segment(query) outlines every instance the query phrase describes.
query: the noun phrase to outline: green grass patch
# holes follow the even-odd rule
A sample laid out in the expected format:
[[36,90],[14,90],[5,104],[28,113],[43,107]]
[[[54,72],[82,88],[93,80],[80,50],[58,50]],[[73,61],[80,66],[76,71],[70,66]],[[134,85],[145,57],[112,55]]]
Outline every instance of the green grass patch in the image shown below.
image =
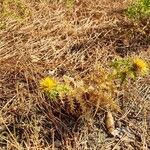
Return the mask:
[[127,12],[126,11],[128,17],[136,20],[142,19],[146,19],[150,17],[150,0],[137,0],[135,1],[128,7]]
[[25,3],[24,1],[20,0],[3,0],[1,3],[0,18],[0,27],[1,29],[5,28],[5,22],[10,19],[13,20],[21,21],[21,20],[26,18],[29,14],[30,13],[29,9]]

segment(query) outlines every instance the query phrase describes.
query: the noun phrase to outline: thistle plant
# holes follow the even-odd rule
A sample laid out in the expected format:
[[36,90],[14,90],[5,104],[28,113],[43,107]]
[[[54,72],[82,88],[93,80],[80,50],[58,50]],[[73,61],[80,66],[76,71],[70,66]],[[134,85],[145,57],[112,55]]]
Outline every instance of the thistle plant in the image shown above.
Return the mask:
[[59,97],[63,97],[66,92],[68,91],[68,87],[66,85],[59,83],[54,79],[51,77],[46,77],[40,80],[40,86],[43,90],[47,96],[49,98],[53,100],[55,100]]
[[67,113],[77,115],[77,116],[83,113],[85,114],[86,112],[91,111],[89,112],[94,112],[94,116],[100,108],[104,108],[116,111],[120,111],[119,105],[117,104],[116,97],[116,92],[117,88],[115,82],[114,82],[116,78],[122,79],[121,80],[121,85],[129,78],[135,79],[136,77],[145,75],[149,72],[148,63],[142,59],[137,57],[135,58],[131,58],[127,57],[129,58],[120,58],[113,61],[111,65],[113,68],[113,72],[110,76],[110,73],[105,69],[101,67],[97,68],[83,78],[74,78],[64,75],[63,78],[63,83],[58,82],[55,78],[50,77],[46,77],[41,80],[40,81],[40,85],[47,97],[52,100],[61,100],[61,102],[63,102],[64,109],[67,110]]
[[127,78],[128,77],[134,79],[138,76],[143,76],[147,74],[148,74],[149,70],[149,66],[147,62],[140,58],[136,57],[137,58],[123,58],[122,60],[122,58],[114,60],[111,65],[113,68],[114,69],[113,72],[112,76],[115,77],[120,78],[121,80],[121,86],[123,83]]
[[94,72],[93,72],[84,78],[82,79],[75,79],[71,77],[67,76],[63,76],[64,83],[60,83],[55,80],[55,79],[51,77],[47,77],[41,80],[40,81],[40,86],[46,95],[50,100],[57,100],[61,99],[61,100],[66,108],[68,113],[70,113],[78,116],[79,115],[83,113],[85,113],[91,110],[95,112],[94,115],[98,111],[100,107],[108,107],[114,110],[119,110],[113,96],[113,86],[110,80],[106,77],[107,76],[105,71],[105,77],[102,71],[103,70],[98,70]]

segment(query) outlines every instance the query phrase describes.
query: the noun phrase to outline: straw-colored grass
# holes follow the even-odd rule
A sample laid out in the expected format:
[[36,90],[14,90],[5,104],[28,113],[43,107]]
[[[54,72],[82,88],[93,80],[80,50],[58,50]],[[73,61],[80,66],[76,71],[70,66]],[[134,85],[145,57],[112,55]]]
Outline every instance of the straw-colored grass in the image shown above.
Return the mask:
[[102,108],[96,111],[94,115],[91,117],[92,112],[86,113],[79,116],[69,115],[65,110],[61,110],[62,103],[53,103],[45,97],[40,87],[39,82],[42,78],[51,74],[61,82],[64,74],[73,78],[84,78],[88,75],[99,65],[109,71],[109,62],[119,56],[123,57],[130,56],[139,56],[150,63],[150,28],[148,19],[141,22],[134,22],[127,17],[125,12],[130,1],[115,0],[117,1],[107,0],[89,0],[75,1],[68,4],[64,1],[52,0],[3,0],[0,4],[0,98],[0,146],[2,150],[26,150],[75,149],[79,150],[88,149],[94,150],[98,149],[143,149],[145,150],[150,148],[150,137],[149,133],[150,129],[150,76],[140,77],[136,81],[130,80],[116,90],[116,99],[122,112],[113,112],[116,130],[119,134],[115,137],[110,137],[107,133],[104,121],[106,110]]

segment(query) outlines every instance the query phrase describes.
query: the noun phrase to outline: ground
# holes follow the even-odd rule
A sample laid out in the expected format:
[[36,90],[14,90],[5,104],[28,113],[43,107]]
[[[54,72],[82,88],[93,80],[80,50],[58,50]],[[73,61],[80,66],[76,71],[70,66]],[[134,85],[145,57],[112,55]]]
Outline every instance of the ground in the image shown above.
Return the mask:
[[[82,78],[88,75],[95,67],[99,65],[105,68],[109,68],[109,62],[115,58],[120,57],[137,56],[143,58],[145,61],[150,62],[150,30],[149,19],[140,21],[136,21],[128,17],[125,12],[131,1],[125,0],[93,0],[95,1],[88,0],[76,1],[73,3],[66,3],[65,1],[27,0],[15,1],[19,5],[12,4],[12,0],[7,0],[10,4],[5,14],[1,10],[0,27],[0,120],[0,146],[2,150],[27,150],[69,149],[75,149],[79,150],[84,149],[94,150],[107,149],[115,150],[128,149],[138,149],[145,150],[150,148],[150,76],[140,77],[134,81],[130,80],[124,85],[122,89],[118,89],[118,94],[116,98],[122,111],[120,112],[112,112],[116,130],[119,133],[115,136],[108,135],[105,125],[105,119],[106,110],[100,109],[94,116],[90,117],[82,115],[78,117],[69,115],[64,111],[59,112],[56,107],[60,104],[52,105],[51,101],[47,100],[39,86],[39,82],[42,78],[52,74],[61,82],[63,75]],[[0,4],[3,6],[5,1]],[[11,15],[13,11],[15,14]]]

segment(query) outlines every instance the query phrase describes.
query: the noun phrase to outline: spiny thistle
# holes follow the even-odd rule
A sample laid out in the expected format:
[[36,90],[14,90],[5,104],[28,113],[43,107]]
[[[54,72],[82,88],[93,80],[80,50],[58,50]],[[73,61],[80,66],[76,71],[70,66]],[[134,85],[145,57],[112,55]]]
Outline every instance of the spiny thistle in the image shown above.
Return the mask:
[[46,77],[40,81],[40,85],[43,90],[47,96],[48,98],[52,99],[56,99],[59,97],[57,96],[62,97],[63,97],[66,92],[68,92],[69,88],[65,85],[57,82],[57,81],[50,77]]
[[128,76],[131,78],[135,79],[138,75],[144,75],[148,74],[149,70],[149,66],[148,66],[147,62],[140,58],[136,57],[137,58],[124,58],[116,59],[116,60],[111,63],[113,64],[111,64],[114,69],[113,72],[113,76],[114,76],[121,79],[121,84],[126,80]]
[[47,77],[41,80],[40,83],[41,88],[43,89],[47,97],[53,100],[61,100],[63,103],[69,114],[70,113],[76,115],[83,113],[87,113],[88,111],[92,111],[92,113],[94,109],[94,114],[96,114],[98,110],[102,107],[103,108],[110,109],[116,111],[120,111],[119,105],[117,104],[116,97],[116,92],[117,88],[115,83],[114,82],[116,78],[116,77],[121,79],[121,84],[129,77],[134,79],[139,75],[148,73],[148,64],[142,59],[138,58],[134,58],[128,57],[129,58],[118,59],[113,62],[112,65],[114,69],[114,72],[112,76],[110,74],[107,70],[101,67],[96,68],[90,73],[83,78],[74,78],[67,76],[63,75],[63,83],[57,82],[54,78],[50,77]]
[[70,90],[68,91],[67,96],[67,104],[68,104],[70,108],[70,112],[73,113],[74,113],[76,105],[77,104],[79,104],[80,109],[79,110],[81,109],[82,112],[86,112],[87,108],[85,99],[83,98],[85,93],[86,93],[86,91],[85,84],[83,80],[79,80],[79,78],[76,82],[75,79],[68,76],[64,76],[63,78],[65,83],[66,83]]
[[[85,113],[93,109],[95,110],[95,114],[99,109],[101,107],[108,107],[114,110],[118,110],[117,104],[114,100],[114,89],[113,84],[109,78],[108,73],[105,69],[105,72],[102,68],[97,70],[95,70],[88,75],[84,78],[80,79],[75,79],[68,76],[63,76],[64,82],[65,83],[60,83],[55,80],[55,79],[51,77],[47,77],[43,79],[40,81],[40,85],[47,97],[51,99],[52,100],[57,100],[61,99],[64,105],[67,109],[69,113],[76,114]],[[78,108],[78,109],[75,108],[79,107]]]

